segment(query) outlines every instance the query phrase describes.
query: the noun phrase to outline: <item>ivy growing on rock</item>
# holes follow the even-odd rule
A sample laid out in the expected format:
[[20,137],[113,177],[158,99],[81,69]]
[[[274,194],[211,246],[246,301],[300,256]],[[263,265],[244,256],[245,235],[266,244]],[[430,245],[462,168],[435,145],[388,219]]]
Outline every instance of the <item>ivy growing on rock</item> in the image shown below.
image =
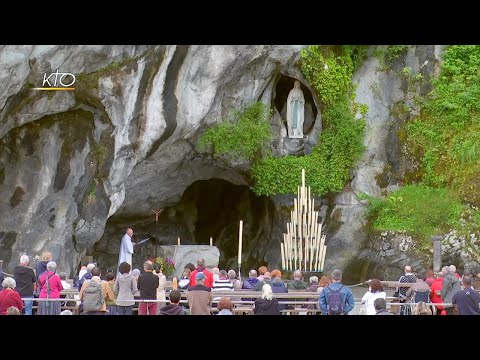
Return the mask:
[[375,230],[385,230],[406,231],[414,235],[426,248],[430,235],[453,232],[469,241],[472,235],[480,232],[480,184],[478,180],[480,176],[480,71],[480,46],[448,46],[443,53],[443,62],[440,74],[433,82],[433,89],[421,102],[421,113],[406,124],[402,132],[407,142],[407,149],[421,161],[418,171],[421,175],[421,183],[409,185],[383,199],[369,198],[369,210]]
[[[306,169],[306,183],[310,186],[314,194],[321,195],[330,192],[337,192],[341,191],[350,178],[350,169],[360,157],[364,150],[363,142],[365,121],[364,116],[368,109],[365,105],[358,104],[353,101],[355,86],[352,82],[354,72],[365,58],[366,46],[310,46],[302,51],[301,68],[306,78],[316,91],[322,103],[322,113],[323,127],[319,143],[313,150],[311,154],[304,156],[290,156],[279,158],[269,157],[256,161],[251,169],[255,181],[253,189],[257,194],[263,195],[296,193],[298,184],[298,178],[302,168]],[[361,118],[356,119],[357,113]]]
[[257,102],[240,111],[235,111],[229,118],[205,131],[201,136],[199,142],[199,149],[203,151],[210,150],[215,157],[219,157],[224,156],[229,159],[234,160],[253,160],[267,153],[272,136],[270,121],[272,110],[265,103]]

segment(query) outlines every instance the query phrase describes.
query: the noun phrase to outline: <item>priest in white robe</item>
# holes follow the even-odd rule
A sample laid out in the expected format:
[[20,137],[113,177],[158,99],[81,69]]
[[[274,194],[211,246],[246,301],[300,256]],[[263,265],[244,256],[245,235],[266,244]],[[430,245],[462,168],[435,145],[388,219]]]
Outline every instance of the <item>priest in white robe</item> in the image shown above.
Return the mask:
[[130,264],[131,268],[132,268],[132,259],[134,251],[134,243],[132,242],[133,230],[129,227],[121,240],[121,244],[119,254],[119,258],[118,262],[117,271],[118,273],[118,267],[122,262],[126,262]]

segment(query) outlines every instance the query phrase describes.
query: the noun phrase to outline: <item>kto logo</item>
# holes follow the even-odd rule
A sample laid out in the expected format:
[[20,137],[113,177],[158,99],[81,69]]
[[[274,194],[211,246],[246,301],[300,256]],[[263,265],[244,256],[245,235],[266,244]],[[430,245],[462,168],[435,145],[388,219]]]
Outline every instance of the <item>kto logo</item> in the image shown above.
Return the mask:
[[49,74],[45,73],[43,79],[42,87],[34,88],[32,89],[36,90],[51,90],[55,91],[76,90],[73,86],[76,80],[75,74],[69,73],[60,73],[57,68],[57,71],[53,73]]

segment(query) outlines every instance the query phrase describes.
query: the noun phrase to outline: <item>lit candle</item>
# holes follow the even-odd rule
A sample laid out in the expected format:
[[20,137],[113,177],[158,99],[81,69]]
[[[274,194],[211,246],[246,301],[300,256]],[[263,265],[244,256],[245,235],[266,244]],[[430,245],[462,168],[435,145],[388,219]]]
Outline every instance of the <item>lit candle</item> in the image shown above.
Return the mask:
[[213,246],[213,240],[211,236],[210,239],[210,246]]
[[240,270],[242,252],[242,240],[243,226],[243,222],[244,221],[240,220],[239,229],[239,237],[238,254],[238,262],[239,268]]

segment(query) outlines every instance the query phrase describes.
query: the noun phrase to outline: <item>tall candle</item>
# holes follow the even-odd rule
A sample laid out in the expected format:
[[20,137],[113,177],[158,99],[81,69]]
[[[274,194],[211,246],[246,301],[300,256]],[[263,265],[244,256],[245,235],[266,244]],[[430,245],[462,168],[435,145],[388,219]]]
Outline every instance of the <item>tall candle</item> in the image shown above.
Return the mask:
[[281,243],[281,255],[282,269],[284,270],[286,269],[285,264],[285,260],[284,245],[285,244]]
[[178,237],[177,240],[177,245],[180,246],[180,237]]
[[210,239],[210,246],[213,246],[213,240],[211,236]]
[[239,227],[239,237],[238,254],[238,260],[239,268],[240,268],[242,256],[242,242],[243,224],[243,220],[240,220]]

